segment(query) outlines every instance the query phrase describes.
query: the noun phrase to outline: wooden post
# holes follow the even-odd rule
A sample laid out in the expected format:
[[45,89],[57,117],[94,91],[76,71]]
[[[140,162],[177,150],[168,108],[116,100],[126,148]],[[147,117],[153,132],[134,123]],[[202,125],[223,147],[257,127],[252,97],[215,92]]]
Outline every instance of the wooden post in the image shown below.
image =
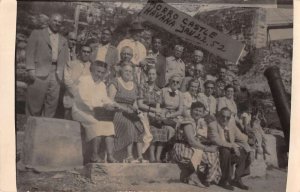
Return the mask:
[[80,14],[81,5],[77,5],[75,11],[74,19],[75,31],[76,37],[78,33],[79,16]]

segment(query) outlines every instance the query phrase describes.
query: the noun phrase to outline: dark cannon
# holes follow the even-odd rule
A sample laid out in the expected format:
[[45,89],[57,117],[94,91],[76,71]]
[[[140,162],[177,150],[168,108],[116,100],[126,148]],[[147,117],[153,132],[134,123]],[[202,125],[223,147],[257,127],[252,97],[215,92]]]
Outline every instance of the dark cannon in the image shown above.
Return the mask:
[[287,149],[289,149],[290,126],[290,106],[286,91],[285,90],[278,67],[276,66],[271,66],[265,70],[264,74],[268,81],[269,86],[273,97],[276,108],[284,134],[285,141],[287,146]]

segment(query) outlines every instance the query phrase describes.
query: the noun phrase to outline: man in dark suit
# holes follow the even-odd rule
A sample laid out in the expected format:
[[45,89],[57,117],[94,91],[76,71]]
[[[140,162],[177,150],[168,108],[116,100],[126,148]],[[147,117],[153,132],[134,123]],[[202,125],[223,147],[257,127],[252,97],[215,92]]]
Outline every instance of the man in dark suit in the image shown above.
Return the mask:
[[110,71],[112,67],[118,63],[119,54],[117,49],[115,46],[111,45],[112,32],[110,29],[106,28],[102,30],[100,41],[101,41],[99,45],[94,49],[91,55],[91,61],[93,62],[97,60],[102,61],[108,64],[108,71]]
[[[248,190],[249,187],[244,184],[243,183],[241,178],[246,175],[250,173],[249,170],[250,163],[249,158],[250,147],[248,144],[248,137],[241,132],[234,123],[230,122],[231,116],[231,112],[229,108],[225,107],[218,112],[216,121],[211,121],[208,125],[208,137],[211,142],[219,147],[219,152],[220,164],[222,175],[219,185],[224,188],[230,190],[234,190],[233,186],[237,187],[244,190]],[[233,172],[233,167],[235,163],[236,165],[235,175],[233,181],[231,181],[232,176]]]
[[60,14],[54,13],[56,14],[51,15],[49,22],[49,27],[42,29],[33,31],[29,38],[26,50],[26,68],[28,72],[29,78],[26,100],[26,115],[37,116],[53,117],[57,108],[60,88],[63,76],[64,65],[68,62],[69,58],[68,44],[67,41],[59,32],[63,19]]

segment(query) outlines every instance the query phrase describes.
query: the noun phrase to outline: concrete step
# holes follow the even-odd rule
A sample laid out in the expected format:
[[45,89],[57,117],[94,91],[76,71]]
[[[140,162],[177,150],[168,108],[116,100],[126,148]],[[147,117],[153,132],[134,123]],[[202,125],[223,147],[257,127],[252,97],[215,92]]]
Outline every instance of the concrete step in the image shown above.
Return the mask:
[[180,173],[180,169],[176,164],[166,163],[109,163],[90,163],[85,166],[86,176],[93,181],[99,181],[109,177],[119,178],[121,180],[130,182],[135,181],[154,182],[158,182],[174,180],[179,180]]

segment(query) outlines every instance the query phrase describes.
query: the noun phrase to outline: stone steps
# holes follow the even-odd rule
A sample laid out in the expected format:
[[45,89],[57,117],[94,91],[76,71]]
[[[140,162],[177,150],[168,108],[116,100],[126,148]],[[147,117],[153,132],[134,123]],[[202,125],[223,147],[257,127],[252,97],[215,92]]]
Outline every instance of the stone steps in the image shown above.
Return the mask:
[[166,163],[110,163],[90,163],[85,166],[85,171],[86,177],[90,178],[94,182],[102,180],[106,178],[117,178],[123,181],[131,182],[133,181],[156,182],[161,182],[165,181],[166,182],[172,180],[179,180],[180,169],[176,164]]

